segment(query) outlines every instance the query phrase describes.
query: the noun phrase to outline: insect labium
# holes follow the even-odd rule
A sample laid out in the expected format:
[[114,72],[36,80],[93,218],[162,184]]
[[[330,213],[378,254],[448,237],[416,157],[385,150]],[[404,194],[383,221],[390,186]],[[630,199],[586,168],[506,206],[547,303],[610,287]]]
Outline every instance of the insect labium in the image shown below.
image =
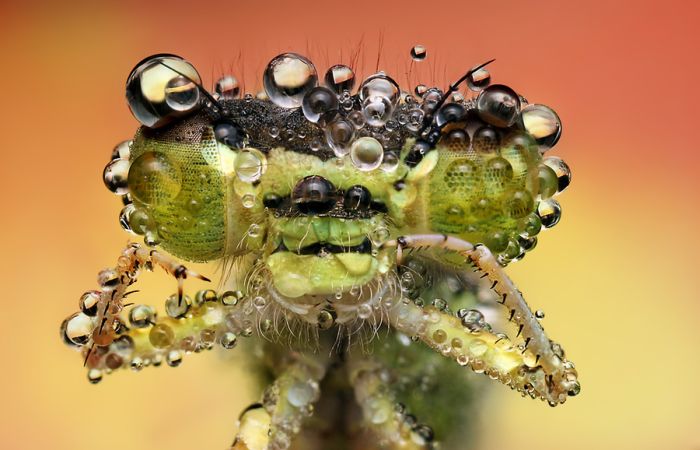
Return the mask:
[[[533,313],[503,268],[535,247],[541,230],[557,224],[562,210],[554,197],[569,185],[571,174],[562,159],[544,154],[558,142],[562,127],[556,112],[544,105],[530,103],[506,85],[493,84],[485,63],[473,69],[443,91],[438,88],[402,89],[383,71],[367,77],[354,92],[355,74],[351,67],[336,64],[321,78],[310,60],[291,52],[274,57],[263,74],[264,94],[242,96],[235,76],[225,76],[209,94],[192,64],[173,54],[154,55],[140,62],[127,78],[126,95],[131,112],[142,125],[132,140],[117,145],[104,172],[105,185],[125,201],[119,222],[127,231],[143,238],[143,243],[131,243],[118,258],[116,267],[99,272],[98,288],[81,296],[80,311],[65,319],[61,329],[65,342],[81,350],[92,383],[119,369],[179,365],[188,354],[219,348],[253,351],[272,382],[256,404],[242,412],[233,449],[391,448],[397,449],[463,448],[475,392],[483,388],[470,370],[555,406],[580,391],[575,367],[541,327],[542,312]],[[162,269],[177,279],[177,291],[168,294],[163,307],[140,305],[133,286],[142,272]],[[174,259],[199,262],[222,260],[222,288],[186,293],[186,279],[204,278]]]

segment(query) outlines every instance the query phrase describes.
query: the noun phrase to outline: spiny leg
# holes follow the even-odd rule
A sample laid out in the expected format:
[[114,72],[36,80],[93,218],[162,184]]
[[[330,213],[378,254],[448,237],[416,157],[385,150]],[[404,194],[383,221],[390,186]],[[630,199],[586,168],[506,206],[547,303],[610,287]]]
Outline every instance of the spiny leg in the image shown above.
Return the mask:
[[431,234],[406,236],[385,243],[386,247],[396,246],[399,264],[403,249],[443,249],[457,253],[463,257],[465,266],[473,266],[475,271],[483,273],[481,278],[488,278],[491,288],[498,296],[498,303],[508,309],[508,320],[514,322],[518,328],[517,337],[522,337],[523,343],[515,347],[505,334],[494,334],[481,316],[467,311],[462,313],[463,317],[456,317],[431,307],[424,309],[412,304],[400,303],[390,311],[390,321],[395,328],[411,336],[416,336],[436,350],[464,365],[469,364],[476,372],[483,372],[524,393],[547,400],[551,406],[564,402],[568,395],[576,395],[580,388],[573,364],[566,360],[560,346],[549,339],[517,288],[505,273],[486,246],[480,245],[475,246],[455,237]]
[[433,448],[433,433],[430,427],[416,423],[415,417],[406,413],[405,408],[397,402],[386,381],[385,368],[375,360],[351,353],[348,358],[348,370],[350,382],[354,390],[355,398],[361,409],[365,423],[378,440],[381,448],[391,450],[395,449],[410,450],[428,450]]
[[284,368],[272,384],[266,388],[261,403],[255,404],[245,410],[241,415],[239,429],[231,448],[233,450],[283,450],[289,448],[292,440],[300,431],[303,420],[313,413],[315,403],[320,397],[319,385],[326,372],[328,362],[319,356],[313,357],[294,352],[282,363]]
[[[158,251],[146,249],[134,243],[128,246],[119,257],[116,267],[103,270],[97,277],[102,290],[86,292],[81,299],[81,311],[66,319],[62,326],[62,333],[67,342],[82,347],[86,365],[89,369],[88,377],[91,382],[99,382],[103,373],[122,367],[130,367],[136,370],[148,365],[160,365],[164,358],[170,366],[177,366],[181,361],[183,352],[199,351],[211,348],[216,338],[225,347],[229,348],[236,344],[236,335],[222,326],[225,317],[240,314],[235,306],[241,296],[232,292],[223,293],[220,299],[214,291],[208,290],[199,292],[193,303],[183,295],[182,282],[187,277],[208,280]],[[166,303],[167,317],[159,318],[152,307],[145,305],[134,306],[129,312],[130,328],[121,316],[124,308],[131,305],[123,302],[133,291],[127,291],[137,280],[140,270],[144,268],[151,270],[156,264],[178,280],[178,294],[172,296]]]

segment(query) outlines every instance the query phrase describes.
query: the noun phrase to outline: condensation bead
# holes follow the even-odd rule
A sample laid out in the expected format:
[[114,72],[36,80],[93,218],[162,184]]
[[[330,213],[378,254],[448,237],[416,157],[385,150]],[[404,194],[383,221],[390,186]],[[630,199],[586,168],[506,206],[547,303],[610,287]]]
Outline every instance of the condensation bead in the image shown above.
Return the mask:
[[94,328],[93,320],[88,316],[82,313],[76,313],[67,320],[65,330],[65,336],[73,343],[80,346],[86,344],[89,340]]
[[482,91],[477,98],[477,110],[481,119],[492,125],[502,128],[508,127],[515,123],[520,111],[520,101],[518,95],[510,88],[504,85],[491,85]]
[[127,79],[126,92],[127,101],[130,109],[135,118],[144,126],[153,128],[161,126],[198,109],[200,105],[199,98],[200,93],[197,85],[201,83],[201,78],[192,65],[178,56],[172,55],[154,55],[144,60],[136,66]]
[[209,302],[216,302],[218,299],[217,292],[211,289],[202,290],[198,291],[195,295],[195,304],[199,306]]
[[178,318],[182,317],[187,314],[191,304],[191,299],[186,295],[180,300],[177,294],[173,294],[166,300],[165,305],[166,312],[168,316],[174,318]]
[[422,45],[416,45],[411,49],[410,53],[411,57],[414,61],[421,61],[425,60],[427,56],[427,52],[426,48]]
[[166,360],[167,364],[171,367],[176,367],[180,365],[182,361],[182,353],[178,350],[171,350],[167,355]]
[[122,228],[126,231],[131,233],[136,234],[131,227],[130,222],[130,217],[132,213],[136,210],[135,206],[131,203],[125,205],[120,212],[119,217],[119,223]]
[[324,128],[325,133],[328,144],[334,152],[336,156],[341,157],[347,154],[349,150],[355,134],[355,128],[352,123],[344,119],[337,119]]
[[498,132],[494,128],[487,126],[478,128],[474,133],[472,140],[474,150],[483,154],[496,154],[500,146],[500,137]]
[[307,405],[312,401],[316,393],[316,391],[310,382],[296,382],[290,386],[287,392],[287,401],[293,406],[299,408]]
[[[142,209],[134,207],[125,212],[125,216],[123,217],[127,222],[129,230],[138,235],[145,235],[154,225],[149,215]],[[120,221],[122,218],[120,215]]]
[[130,168],[130,162],[126,159],[116,159],[108,163],[103,172],[103,180],[106,187],[112,192],[118,195],[123,195],[129,193],[128,179]]
[[149,205],[157,205],[169,202],[179,194],[182,181],[182,175],[178,166],[163,153],[159,152],[146,152],[133,161],[128,176],[129,193],[140,202]]
[[415,92],[416,96],[421,97],[427,92],[428,88],[426,85],[420,84],[414,88],[414,94]]
[[121,142],[116,146],[114,148],[111,155],[110,160],[116,160],[118,159],[129,160],[130,156],[130,150],[132,142],[131,140],[126,140]]
[[247,148],[237,154],[234,165],[234,169],[237,177],[243,182],[252,183],[258,181],[266,168],[266,158],[259,150],[252,148]]
[[369,318],[372,314],[372,306],[368,304],[364,303],[360,305],[359,305],[357,309],[358,318],[365,319]]
[[355,75],[352,69],[346,65],[338,64],[329,68],[325,75],[325,84],[334,91],[339,94],[345,91],[351,92],[355,83]]
[[553,169],[557,176],[558,182],[557,188],[557,192],[560,193],[564,191],[569,185],[571,181],[571,171],[569,167],[561,158],[557,157],[548,157],[543,159],[543,163]]
[[197,106],[200,100],[200,92],[198,86],[189,79],[183,76],[177,76],[168,81],[165,88],[165,97],[166,103],[173,111],[184,112],[192,110]]
[[541,231],[542,225],[541,219],[539,217],[536,213],[532,213],[534,214],[530,214],[521,220],[520,231],[525,235],[529,237],[536,236]]
[[322,125],[333,119],[338,113],[339,102],[336,94],[328,88],[319,86],[312,89],[304,95],[302,102],[302,112],[308,121]]
[[334,325],[335,321],[334,313],[326,309],[320,311],[317,317],[317,326],[322,330],[328,330]]
[[389,99],[383,96],[377,96],[366,99],[363,103],[362,109],[368,125],[375,127],[379,127],[384,126],[391,117],[393,111],[393,107]]
[[508,237],[504,232],[497,231],[490,234],[487,238],[485,243],[493,253],[500,253],[506,249],[509,241]]
[[377,140],[371,137],[364,137],[356,140],[352,145],[350,151],[350,156],[353,163],[359,170],[366,171],[370,171],[379,167],[383,161],[384,151],[382,144]]
[[448,143],[454,144],[467,148],[470,142],[469,136],[463,129],[453,129],[448,133],[447,138]]
[[397,83],[392,79],[383,73],[381,72],[366,78],[360,87],[360,99],[363,103],[368,99],[372,99],[376,97],[382,97],[388,100],[392,107],[395,107],[398,103],[400,95],[400,90]]
[[517,218],[521,218],[533,212],[534,204],[533,198],[529,192],[524,190],[516,190],[508,197],[507,202],[508,213],[510,217]]
[[87,376],[88,380],[91,384],[95,384],[99,383],[102,379],[103,378],[103,374],[101,370],[92,368],[94,369],[92,369],[88,370]]
[[558,141],[561,135],[561,122],[555,111],[545,105],[535,104],[531,104],[522,109],[521,114],[524,127],[527,132],[534,137],[542,152],[552,148]]
[[354,128],[360,129],[364,127],[366,123],[366,119],[364,114],[360,111],[354,111],[348,115],[348,120],[356,127]]
[[136,328],[144,328],[150,326],[155,320],[155,313],[154,309],[150,306],[146,305],[136,305],[130,310],[129,315],[129,321],[131,325]]
[[440,108],[440,109],[436,115],[435,118],[436,125],[443,128],[446,124],[459,121],[465,116],[466,112],[465,108],[461,105],[457,103],[449,103]]
[[484,67],[472,72],[467,79],[467,85],[470,90],[475,92],[479,92],[486,88],[490,84],[491,78],[489,71]]
[[222,347],[226,349],[231,349],[235,347],[237,343],[237,335],[232,332],[225,332],[219,337],[219,342]]
[[384,153],[383,160],[380,169],[385,172],[393,172],[399,167],[400,159],[397,153],[393,151],[388,151]]
[[79,303],[79,307],[82,313],[88,316],[93,317],[97,315],[98,309],[98,305],[100,298],[100,291],[88,291],[83,294],[80,298]]
[[240,300],[245,296],[241,291],[235,290],[237,291],[227,291],[221,294],[221,301],[223,305],[229,306],[233,306],[237,305]]
[[458,315],[461,319],[462,325],[468,329],[473,332],[481,331],[485,326],[485,320],[483,315],[480,311],[473,309],[467,310],[463,309],[458,312]]
[[165,324],[155,324],[151,329],[149,333],[149,340],[152,345],[156,348],[163,349],[169,347],[173,344],[175,337],[174,332],[171,327]]
[[240,96],[240,85],[238,81],[234,76],[230,75],[225,75],[216,82],[214,89],[215,93],[218,94],[219,98],[223,100],[234,100]]
[[560,221],[561,217],[561,206],[556,200],[552,199],[547,199],[539,202],[537,209],[537,213],[541,220],[542,224],[545,228],[550,228],[556,225]]
[[558,178],[553,169],[545,164],[538,165],[538,178],[539,194],[542,199],[546,199],[552,197],[558,191]]
[[318,78],[316,68],[309,60],[302,56],[294,53],[284,53],[272,59],[265,70],[263,77],[263,83],[266,94],[273,103],[284,108],[295,108],[301,106],[304,95],[317,85]]
[[119,283],[119,274],[115,269],[111,268],[107,268],[99,272],[97,277],[97,281],[103,291],[110,291],[114,289]]

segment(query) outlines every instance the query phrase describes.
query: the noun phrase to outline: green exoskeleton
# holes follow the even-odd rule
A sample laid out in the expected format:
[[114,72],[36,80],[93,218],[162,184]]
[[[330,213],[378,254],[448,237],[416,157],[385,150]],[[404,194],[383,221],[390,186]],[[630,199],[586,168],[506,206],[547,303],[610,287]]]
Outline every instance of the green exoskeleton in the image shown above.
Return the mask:
[[[83,294],[79,311],[64,321],[61,332],[67,343],[81,348],[91,383],[118,369],[180,364],[184,354],[220,347],[255,347],[270,381],[259,402],[242,413],[233,449],[387,448],[400,449],[465,448],[463,435],[477,384],[468,380],[466,368],[554,406],[579,393],[578,374],[560,346],[544,335],[540,312],[533,313],[503,269],[535,246],[539,231],[557,224],[562,209],[553,197],[568,186],[571,172],[560,158],[543,156],[558,141],[562,127],[555,112],[544,105],[531,104],[507,86],[491,84],[485,64],[474,68],[445,91],[418,86],[415,96],[402,92],[396,82],[381,71],[365,79],[354,94],[354,70],[341,64],[330,67],[320,86],[315,66],[302,56],[286,52],[270,61],[263,76],[264,93],[242,97],[235,77],[222,77],[211,94],[203,88],[197,71],[181,57],[164,54],[144,59],[129,75],[126,94],[131,111],[142,125],[133,139],[117,146],[104,173],[106,186],[125,200],[120,222],[126,230],[143,237],[144,244],[131,243],[118,258],[116,267],[99,272],[99,289]],[[159,266],[178,280],[178,292],[168,297],[161,313],[151,306],[125,303],[140,272]],[[187,278],[204,278],[173,259],[192,261],[223,260],[222,288],[186,295],[182,286]],[[468,96],[458,89],[466,80]]]

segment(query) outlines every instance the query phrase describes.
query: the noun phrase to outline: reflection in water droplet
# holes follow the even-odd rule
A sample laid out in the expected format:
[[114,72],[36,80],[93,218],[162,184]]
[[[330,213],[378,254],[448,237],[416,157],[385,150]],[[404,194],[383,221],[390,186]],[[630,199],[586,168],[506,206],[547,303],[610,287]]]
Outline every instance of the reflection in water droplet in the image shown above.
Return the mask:
[[316,86],[318,77],[315,67],[309,60],[302,56],[294,53],[284,53],[272,59],[265,70],[263,77],[263,83],[265,91],[272,102],[281,107],[288,108],[295,108],[301,106],[302,100],[306,93]]
[[325,75],[325,84],[334,91],[339,94],[345,91],[351,92],[355,82],[355,75],[352,69],[346,65],[338,64],[329,68]]
[[486,88],[490,83],[490,73],[484,66],[471,74],[467,79],[467,85],[469,89],[475,92],[478,92]]
[[163,152],[146,152],[138,157],[132,164],[128,176],[129,190],[132,196],[141,203],[152,205],[167,203],[178,195],[181,188],[182,176],[179,167],[168,158]]
[[189,79],[180,75],[169,80],[165,88],[165,96],[166,104],[175,111],[182,112],[191,110],[199,103],[200,95],[200,91],[196,84]]
[[545,105],[533,104],[525,107],[521,112],[523,123],[526,131],[535,139],[541,150],[543,152],[553,147],[558,141],[561,135],[561,122],[555,111]]
[[510,88],[504,85],[492,85],[482,91],[477,98],[477,110],[481,119],[494,126],[503,128],[511,126],[516,120],[520,111],[520,101],[518,95]]
[[414,61],[422,61],[426,59],[427,53],[426,48],[422,45],[416,45],[411,49],[410,53],[411,57]]
[[350,156],[353,163],[359,170],[366,171],[370,171],[376,169],[382,162],[384,154],[384,150],[382,144],[376,139],[369,137],[365,137],[358,139],[351,145]]
[[235,77],[230,75],[226,75],[221,78],[216,82],[214,90],[219,96],[220,99],[225,100],[232,100],[238,98],[240,94],[240,85],[238,81]]

